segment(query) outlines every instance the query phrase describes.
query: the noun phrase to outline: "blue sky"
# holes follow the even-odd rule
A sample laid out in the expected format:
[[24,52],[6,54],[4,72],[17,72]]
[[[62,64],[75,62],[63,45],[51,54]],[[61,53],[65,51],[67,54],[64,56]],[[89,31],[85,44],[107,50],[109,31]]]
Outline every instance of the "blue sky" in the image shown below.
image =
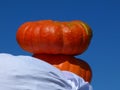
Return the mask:
[[18,0],[1,0],[0,3],[0,42],[1,40],[0,47],[0,53],[10,53],[16,55],[21,55],[19,54],[27,55],[31,55],[31,54],[27,52],[22,50],[18,45],[16,41],[16,32],[19,26],[23,23],[29,21],[42,20],[49,19],[63,21],[77,20],[81,20],[89,24],[91,27],[93,31],[93,37],[90,45],[86,52],[85,51],[82,55],[76,56],[78,57],[82,59],[83,59],[89,63],[91,67],[93,72],[93,76],[92,83],[94,90],[120,90],[119,84],[120,78],[120,46],[120,39],[119,41],[120,35],[120,4],[119,0]]

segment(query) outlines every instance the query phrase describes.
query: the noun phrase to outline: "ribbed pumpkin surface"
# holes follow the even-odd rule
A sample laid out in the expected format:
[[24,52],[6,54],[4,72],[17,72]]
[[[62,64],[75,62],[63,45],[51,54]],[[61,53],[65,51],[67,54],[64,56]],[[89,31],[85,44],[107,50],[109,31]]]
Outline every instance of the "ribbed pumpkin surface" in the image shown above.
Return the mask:
[[18,30],[16,36],[16,38],[20,46],[25,50],[32,53],[41,54],[60,54],[71,55],[75,55],[83,53],[88,47],[92,36],[92,32],[89,26],[83,22],[81,21],[75,20],[77,21],[63,22],[48,20],[40,20],[42,21],[28,22],[27,22],[21,25]]

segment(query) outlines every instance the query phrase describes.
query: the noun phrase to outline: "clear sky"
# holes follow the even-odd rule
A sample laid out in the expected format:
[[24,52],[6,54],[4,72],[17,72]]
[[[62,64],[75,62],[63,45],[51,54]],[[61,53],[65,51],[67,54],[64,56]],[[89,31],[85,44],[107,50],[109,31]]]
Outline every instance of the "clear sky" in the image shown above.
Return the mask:
[[89,63],[91,67],[93,72],[93,76],[91,84],[93,85],[94,90],[120,90],[120,38],[120,1],[118,0],[0,0],[0,49],[0,53],[10,53],[16,55],[21,55],[19,54],[26,55],[31,55],[31,54],[27,52],[22,50],[18,45],[16,41],[16,32],[19,26],[23,23],[29,21],[42,20],[49,19],[61,21],[80,20],[84,21],[90,25],[93,31],[93,37],[90,45],[86,52],[85,51],[82,55],[76,56],[78,57],[82,59],[83,59]]

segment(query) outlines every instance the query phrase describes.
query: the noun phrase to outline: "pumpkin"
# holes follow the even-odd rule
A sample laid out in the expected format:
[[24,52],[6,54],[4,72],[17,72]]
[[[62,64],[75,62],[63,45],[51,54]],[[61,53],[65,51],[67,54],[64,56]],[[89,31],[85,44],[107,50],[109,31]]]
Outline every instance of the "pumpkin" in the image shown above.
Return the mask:
[[92,77],[92,72],[90,67],[88,63],[80,59],[73,57],[75,56],[67,55],[52,55],[48,54],[50,55],[42,54],[34,54],[33,57],[35,57],[45,61],[49,63],[57,68],[61,70],[64,70],[72,72],[83,78],[85,81],[90,82]]
[[83,53],[88,47],[92,36],[92,32],[89,26],[83,22],[78,20],[71,21],[67,22],[63,22],[50,20],[43,20],[39,21],[27,22],[23,24],[19,27],[17,32],[16,35],[17,42],[19,43],[20,47],[21,47],[25,50],[32,53],[39,54],[58,54],[73,55],[77,55]]

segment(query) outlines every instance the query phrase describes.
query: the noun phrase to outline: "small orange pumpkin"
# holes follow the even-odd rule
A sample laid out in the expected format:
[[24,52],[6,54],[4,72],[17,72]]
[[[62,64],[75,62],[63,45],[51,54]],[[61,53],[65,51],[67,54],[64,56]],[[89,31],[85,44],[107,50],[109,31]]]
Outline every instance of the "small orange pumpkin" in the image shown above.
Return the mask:
[[78,75],[78,76],[82,76],[80,77],[84,78],[84,80],[90,82],[92,77],[92,71],[88,63],[80,59],[78,59],[70,55],[50,55],[38,54],[34,54],[33,57],[35,57],[45,61],[49,63],[57,68],[61,70],[64,70],[72,72]]
[[17,32],[16,37],[17,40],[20,46],[25,50],[32,53],[39,54],[60,54],[71,55],[75,55],[83,53],[88,47],[92,36],[92,32],[89,26],[83,22],[81,21],[75,20],[77,21],[63,22],[48,20],[40,20],[42,21],[27,22],[20,26]]

